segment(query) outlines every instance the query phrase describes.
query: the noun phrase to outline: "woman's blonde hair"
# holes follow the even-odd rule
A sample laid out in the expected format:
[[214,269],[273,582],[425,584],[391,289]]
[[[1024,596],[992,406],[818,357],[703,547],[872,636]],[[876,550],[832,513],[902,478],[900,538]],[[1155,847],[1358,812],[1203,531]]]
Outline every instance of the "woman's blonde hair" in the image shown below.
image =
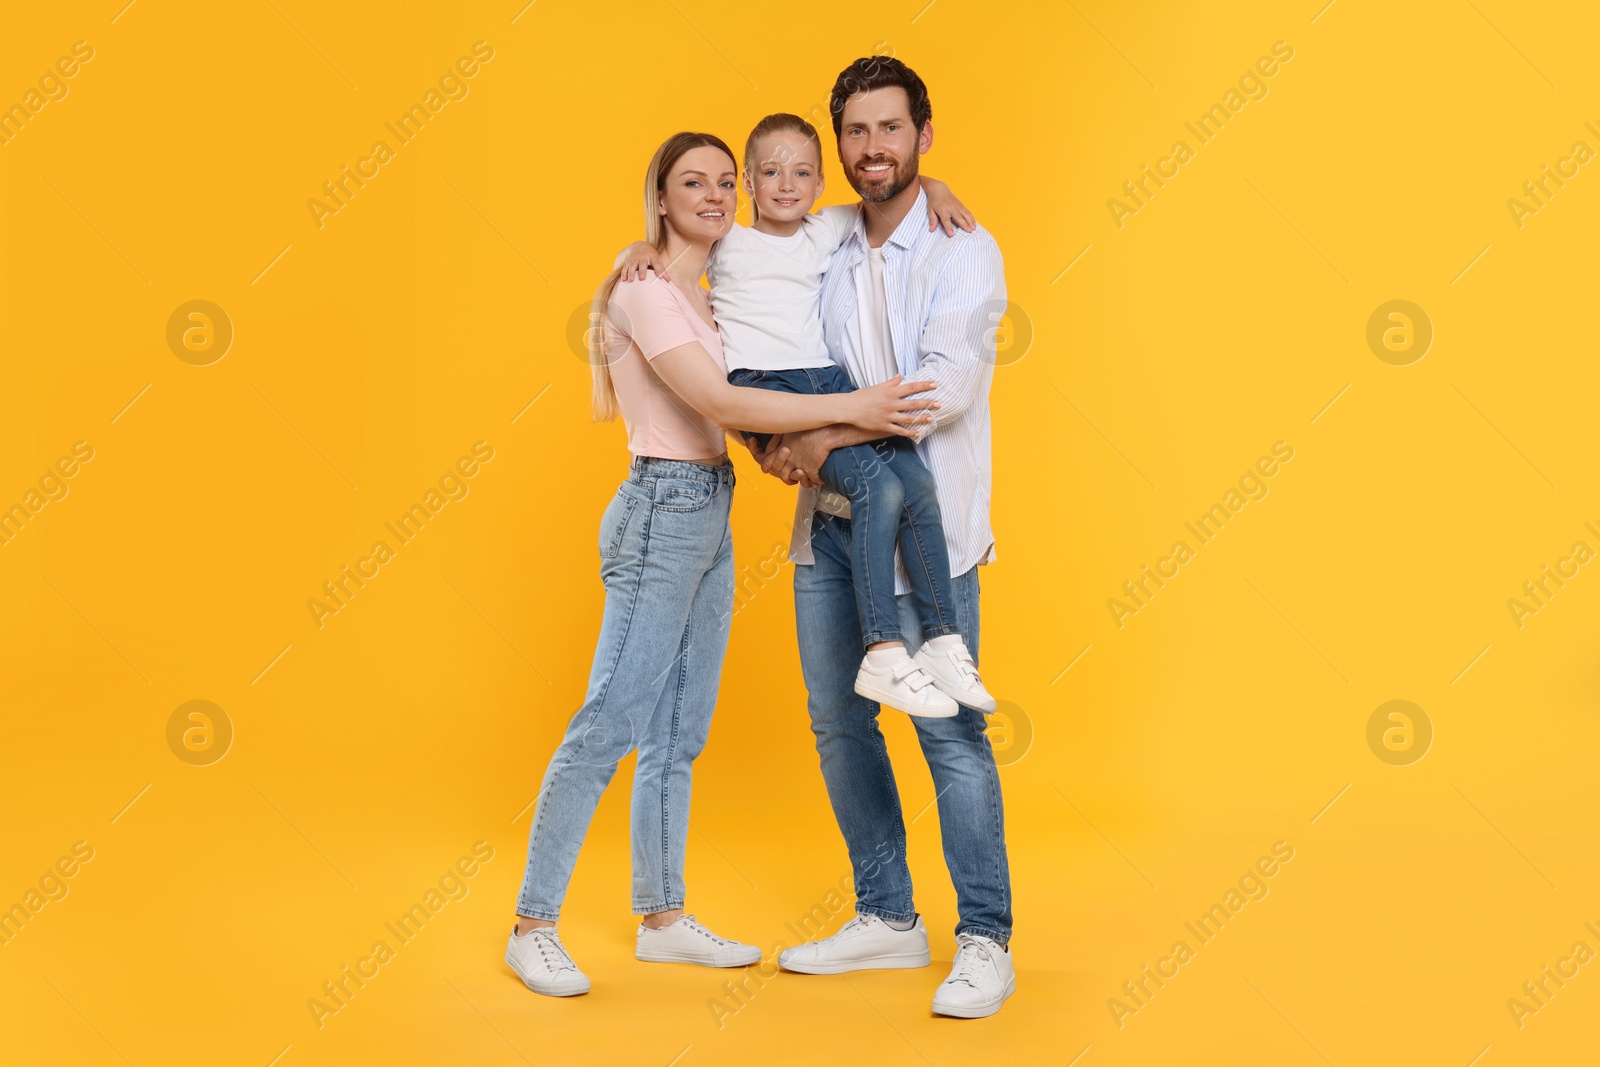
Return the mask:
[[[666,221],[660,210],[667,179],[676,163],[688,152],[698,147],[714,147],[726,154],[731,162],[736,157],[720,138],[706,133],[680,132],[670,137],[657,148],[646,171],[644,189],[645,242],[663,252],[667,242]],[[608,319],[607,305],[620,276],[620,267],[609,274],[598,289],[591,306],[586,342],[593,378],[593,412],[596,421],[613,421],[618,413],[617,399],[606,354]]]
[[[745,146],[744,169],[754,183],[755,166],[764,161],[755,158],[760,143],[765,137],[778,132],[791,132],[810,139],[818,145],[818,174],[821,175],[821,147],[818,132],[812,124],[800,116],[788,113],[776,113],[767,116],[758,122],[749,135]],[[752,223],[759,220],[759,209],[756,200],[752,195],[751,200]]]

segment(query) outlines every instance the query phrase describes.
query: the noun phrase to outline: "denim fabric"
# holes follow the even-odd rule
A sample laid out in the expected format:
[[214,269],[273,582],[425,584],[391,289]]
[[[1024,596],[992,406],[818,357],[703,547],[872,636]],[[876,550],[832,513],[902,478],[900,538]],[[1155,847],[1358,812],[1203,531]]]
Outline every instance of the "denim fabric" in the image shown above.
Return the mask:
[[[953,610],[949,558],[933,476],[919,458],[909,437],[893,437],[833,450],[819,472],[824,483],[849,500],[852,526],[852,570],[862,646],[885,641],[906,641],[895,596],[895,550],[898,545],[922,639],[960,632]],[[850,392],[854,387],[845,371],[836,366],[778,371],[743,369],[729,373],[730,384],[796,393],[820,394]]]
[[[916,913],[906,855],[906,827],[893,771],[877,720],[880,705],[854,693],[853,682],[860,645],[850,581],[852,520],[814,512],[812,529],[815,563],[795,568],[795,607],[803,677],[809,693],[809,711],[825,784],[852,863],[858,912],[896,921],[909,921]],[[982,713],[963,706],[954,718],[911,718],[935,789],[946,864],[956,891],[959,920],[954,932],[981,935],[1006,943],[1012,934],[1011,891],[999,778]],[[979,583],[975,567],[952,580],[956,620],[975,659],[979,650]],[[915,651],[922,641],[907,596],[899,600],[908,650]]]
[[638,456],[602,518],[598,540],[606,602],[586,697],[545,771],[533,818],[525,877],[519,896],[518,914],[555,922],[592,815],[621,758],[636,747],[639,751],[631,804],[634,913],[645,914],[682,907],[692,763],[706,742],[726,647],[735,591],[729,512],[735,478],[732,467]]

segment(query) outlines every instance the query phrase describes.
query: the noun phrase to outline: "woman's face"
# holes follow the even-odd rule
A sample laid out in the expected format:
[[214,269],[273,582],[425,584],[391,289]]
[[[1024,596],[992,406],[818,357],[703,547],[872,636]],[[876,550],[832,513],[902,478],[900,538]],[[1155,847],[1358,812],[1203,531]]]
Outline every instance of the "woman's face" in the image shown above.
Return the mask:
[[669,228],[685,240],[710,243],[730,232],[737,203],[735,163],[730,156],[714,146],[700,146],[685,153],[670,170],[661,199],[661,211]]

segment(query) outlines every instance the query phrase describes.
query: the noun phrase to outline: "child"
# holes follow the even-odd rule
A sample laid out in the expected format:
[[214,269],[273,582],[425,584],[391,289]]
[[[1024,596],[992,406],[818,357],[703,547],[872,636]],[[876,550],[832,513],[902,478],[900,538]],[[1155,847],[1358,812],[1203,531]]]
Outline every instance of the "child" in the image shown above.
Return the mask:
[[[908,437],[899,437],[834,449],[818,473],[824,483],[850,501],[852,569],[858,615],[866,652],[855,681],[854,692],[918,717],[956,716],[959,703],[987,713],[997,705],[982,684],[973,659],[955,625],[948,556],[933,479]],[[823,189],[820,142],[814,126],[795,115],[774,114],[758,123],[746,142],[743,182],[752,204],[752,227],[737,225],[716,245],[706,271],[732,385],[801,393],[838,393],[855,389],[848,375],[831,360],[825,344],[819,306],[823,277],[833,254],[855,228],[857,206],[828,207],[814,215],[809,212]],[[900,549],[925,642],[914,657],[905,652],[894,593],[896,546]],[[922,176],[931,211],[952,235],[952,220],[970,229],[974,222],[944,184]],[[641,241],[624,250],[623,281],[653,269],[665,278],[672,265],[658,262],[656,249]],[[746,435],[766,448],[767,435]]]

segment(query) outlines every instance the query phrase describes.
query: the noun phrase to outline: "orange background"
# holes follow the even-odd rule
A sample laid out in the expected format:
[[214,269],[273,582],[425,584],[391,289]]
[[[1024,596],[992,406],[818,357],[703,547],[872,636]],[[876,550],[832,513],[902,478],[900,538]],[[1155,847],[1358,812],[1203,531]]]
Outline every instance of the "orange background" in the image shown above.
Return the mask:
[[[1537,1013],[1515,1018],[1506,1002],[1600,927],[1593,774],[1600,580],[1568,559],[1575,541],[1600,547],[1600,480],[1593,471],[1592,249],[1600,186],[1584,164],[1531,215],[1507,205],[1600,126],[1593,12],[1580,5],[1455,4],[838,4],[772,12],[697,2],[209,5],[113,0],[10,11],[0,43],[0,102],[21,101],[79,40],[94,51],[0,149],[1,504],[20,503],[80,440],[94,453],[0,550],[6,728],[0,904],[21,903],[77,841],[92,852],[0,949],[1,1060],[18,1063],[636,1063],[1535,1064],[1578,1062],[1594,1046],[1600,979],[1585,965]],[[564,931],[595,992],[565,1003],[531,995],[501,963],[539,774],[584,690],[601,607],[594,529],[626,466],[622,429],[588,421],[588,374],[568,331],[617,249],[640,234],[640,177],[653,147],[675,129],[707,129],[736,144],[764,113],[822,107],[837,70],[874,50],[904,58],[931,86],[937,139],[924,169],[950,182],[1002,246],[1013,308],[994,388],[997,563],[984,571],[984,674],[1008,706],[996,722],[1015,886],[1019,993],[995,1019],[965,1024],[928,1015],[956,921],[927,776],[904,720],[887,717],[936,964],[927,970],[777,978],[733,1002],[721,973],[631,960],[625,767],[601,806],[572,885]],[[722,932],[772,948],[813,908],[842,923],[847,862],[818,774],[797,670],[788,564],[737,615],[710,746],[698,765],[689,849],[690,908]],[[481,440],[494,457],[320,629],[307,606]],[[308,205],[481,40],[494,56],[320,228]],[[1120,628],[1108,605],[1281,440],[1294,456]],[[1294,856],[1137,1013],[1110,1005],[1280,841]],[[307,1005],[466,857],[431,921],[320,1028]],[[739,567],[754,572],[786,538],[793,494],[742,459],[734,518]],[[233,329],[226,353],[188,351],[168,343],[168,320],[189,300],[211,301]],[[1279,43],[1294,52],[1205,144],[1186,130]],[[1368,319],[1390,300],[1409,300],[1433,329],[1428,349],[1368,347]],[[1108,202],[1183,139],[1193,155],[1120,226]],[[1549,564],[1570,576],[1522,625],[1507,605]],[[195,755],[173,714],[196,699],[221,709]],[[847,201],[828,133],[829,203]],[[1368,721],[1392,699],[1415,706],[1400,720]]]

